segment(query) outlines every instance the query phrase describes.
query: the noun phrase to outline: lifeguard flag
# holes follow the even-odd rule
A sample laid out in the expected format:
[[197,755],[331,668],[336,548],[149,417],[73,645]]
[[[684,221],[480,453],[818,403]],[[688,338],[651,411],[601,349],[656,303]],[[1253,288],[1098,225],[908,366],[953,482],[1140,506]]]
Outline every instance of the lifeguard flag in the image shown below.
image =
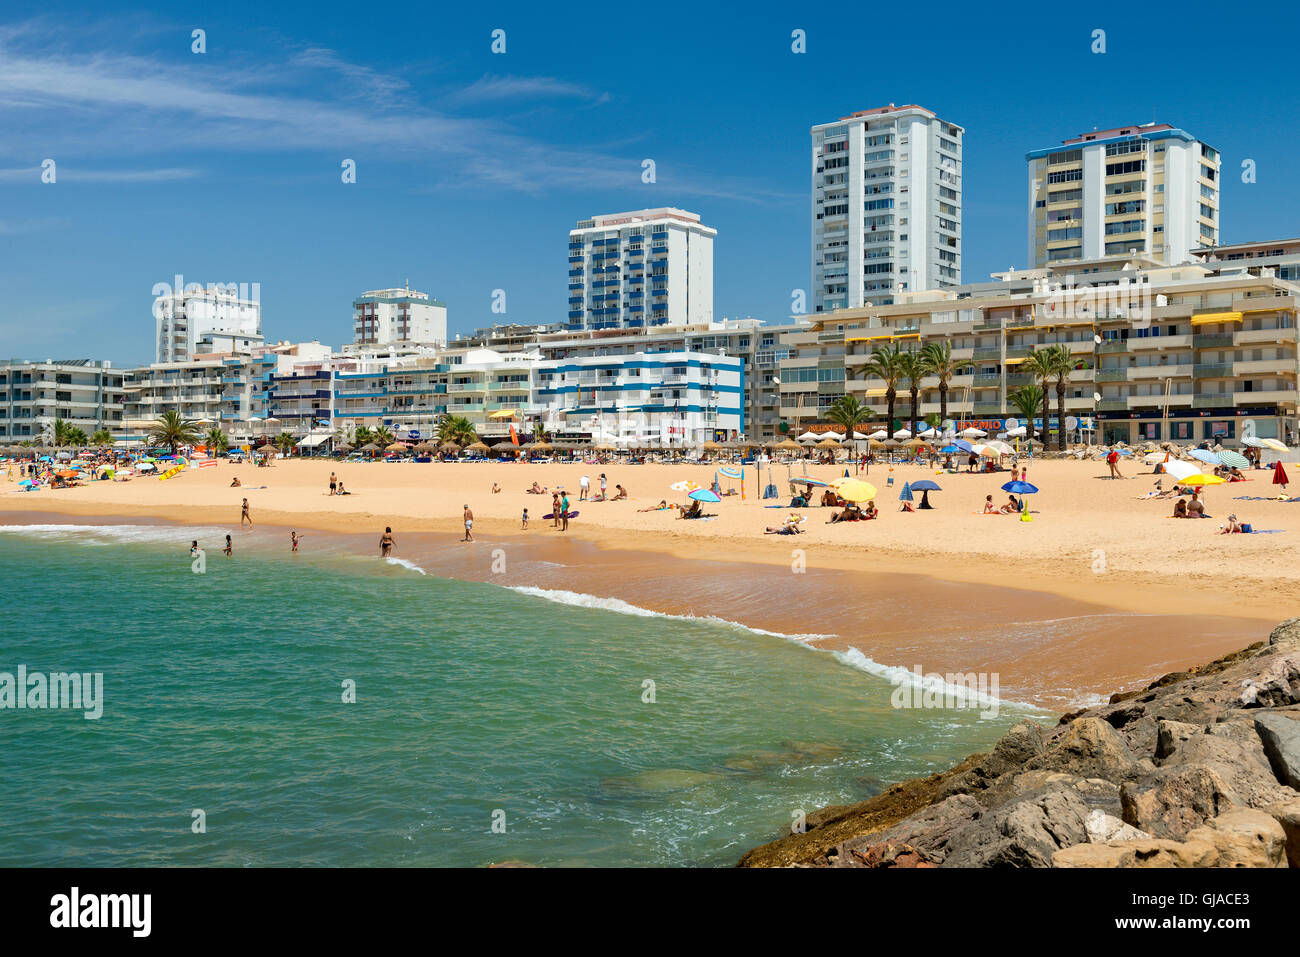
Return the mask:
[[510,435],[513,445],[519,446],[519,442],[515,427],[512,423],[510,426]]

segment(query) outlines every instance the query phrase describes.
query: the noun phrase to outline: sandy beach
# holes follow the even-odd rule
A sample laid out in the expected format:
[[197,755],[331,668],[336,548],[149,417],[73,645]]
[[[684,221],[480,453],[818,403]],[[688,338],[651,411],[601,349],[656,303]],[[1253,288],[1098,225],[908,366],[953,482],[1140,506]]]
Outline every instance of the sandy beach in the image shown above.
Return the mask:
[[[1016,515],[981,515],[986,493],[999,505],[1008,497],[999,488],[1011,475],[941,474],[916,466],[874,466],[862,477],[880,489],[877,521],[829,525],[830,508],[808,508],[801,536],[765,536],[764,527],[780,524],[790,510],[765,506],[788,503],[785,465],[770,471],[783,498],[760,501],[753,468],[746,469],[745,497],[729,496],[705,509],[718,517],[705,521],[680,521],[672,511],[641,511],[663,500],[684,501],[669,485],[685,478],[707,486],[715,474],[709,466],[460,463],[343,463],[297,459],[260,469],[246,464],[194,469],[167,481],[140,475],[128,482],[99,482],[71,489],[24,492],[0,479],[0,510],[83,516],[112,515],[238,526],[241,498],[248,497],[255,523],[346,533],[441,533],[449,544],[460,540],[462,506],[471,506],[479,546],[505,536],[527,535],[530,540],[579,539],[609,548],[790,567],[797,558],[816,568],[925,575],[942,581],[1027,589],[1132,612],[1224,615],[1273,622],[1295,612],[1295,575],[1300,559],[1300,503],[1235,500],[1235,496],[1276,496],[1268,471],[1249,471],[1250,481],[1206,489],[1208,520],[1173,520],[1171,500],[1140,500],[1156,480],[1147,466],[1125,462],[1125,480],[1109,480],[1104,462],[1038,461],[1030,467],[1029,480],[1042,490],[1030,498],[1033,521],[1021,522]],[[524,492],[535,481],[548,488],[564,485],[579,515],[562,534],[541,517],[551,511],[551,497]],[[934,510],[902,514],[897,498],[904,481],[934,479],[944,490],[930,495]],[[615,484],[624,484],[632,497],[620,502],[579,502],[579,477],[587,474],[595,492],[603,470],[612,496]],[[1271,534],[1222,536],[1215,533],[1229,512]],[[843,466],[812,466],[806,473],[827,481],[843,473]],[[332,470],[353,494],[331,497],[326,493]],[[526,507],[531,519],[529,531],[521,532],[520,517]],[[723,478],[723,490],[742,483]],[[237,475],[243,488],[229,487]]]

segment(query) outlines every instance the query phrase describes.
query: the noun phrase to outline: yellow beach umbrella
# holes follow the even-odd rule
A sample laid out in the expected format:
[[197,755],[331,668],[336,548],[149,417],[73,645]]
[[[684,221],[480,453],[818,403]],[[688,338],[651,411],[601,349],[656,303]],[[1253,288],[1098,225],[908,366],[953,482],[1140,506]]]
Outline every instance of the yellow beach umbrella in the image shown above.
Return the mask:
[[1222,477],[1197,473],[1177,479],[1177,484],[1187,486],[1207,486],[1224,484],[1226,480]]
[[1279,440],[1272,438],[1266,438],[1259,440],[1264,446],[1272,450],[1283,452],[1287,452],[1288,450],[1287,446]]
[[863,502],[875,499],[878,494],[876,487],[869,483],[861,480],[849,478],[840,480],[832,485],[841,498],[849,502]]
[[703,487],[693,481],[688,480],[684,480],[672,484],[668,487],[673,491],[684,492],[691,492],[699,490]]

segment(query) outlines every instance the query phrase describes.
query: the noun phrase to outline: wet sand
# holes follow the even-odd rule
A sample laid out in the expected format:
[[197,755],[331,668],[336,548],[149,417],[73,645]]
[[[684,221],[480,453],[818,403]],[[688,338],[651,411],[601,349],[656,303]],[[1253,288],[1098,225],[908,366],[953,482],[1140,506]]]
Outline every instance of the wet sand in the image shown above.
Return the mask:
[[[1071,710],[1176,669],[1202,662],[1266,637],[1273,622],[1242,616],[1135,612],[1100,601],[981,582],[831,563],[791,564],[788,539],[782,560],[750,561],[751,549],[736,549],[726,561],[717,556],[724,546],[672,554],[611,546],[578,535],[555,532],[549,522],[538,521],[527,533],[476,524],[476,543],[460,543],[461,529],[418,532],[395,526],[396,557],[434,575],[537,590],[555,600],[608,608],[610,599],[658,613],[724,619],[775,634],[755,636],[755,640],[800,640],[816,648],[838,652],[845,664],[881,675],[888,667],[922,667],[926,673],[998,673],[1001,697],[1059,711]],[[377,532],[313,530],[303,538],[303,555],[379,555]],[[211,520],[204,510],[184,524],[226,525],[235,537],[236,554],[247,548],[288,552],[289,527],[263,521],[254,532]],[[45,510],[0,513],[3,524],[77,523],[110,525],[164,521],[121,514],[62,518]]]

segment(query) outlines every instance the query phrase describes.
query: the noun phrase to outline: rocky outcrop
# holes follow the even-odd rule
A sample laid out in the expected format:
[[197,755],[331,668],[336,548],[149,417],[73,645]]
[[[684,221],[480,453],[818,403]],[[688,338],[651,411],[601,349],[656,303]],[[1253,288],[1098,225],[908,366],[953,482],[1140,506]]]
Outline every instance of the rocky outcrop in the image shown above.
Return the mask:
[[1203,666],[1165,676],[1139,690],[1113,695],[1106,705],[1065,716],[1054,730],[1027,722],[1011,728],[988,754],[974,755],[947,772],[898,784],[864,803],[824,809],[808,816],[809,829],[748,852],[741,866],[943,867],[1300,867],[1300,617],[1280,623],[1268,640]]

